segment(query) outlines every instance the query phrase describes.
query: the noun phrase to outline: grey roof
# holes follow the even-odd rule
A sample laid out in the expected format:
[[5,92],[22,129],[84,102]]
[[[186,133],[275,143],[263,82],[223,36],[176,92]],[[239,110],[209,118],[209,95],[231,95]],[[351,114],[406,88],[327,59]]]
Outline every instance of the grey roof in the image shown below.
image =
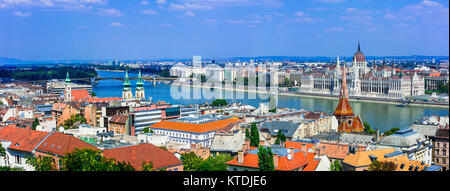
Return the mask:
[[228,134],[215,134],[214,138],[211,144],[210,151],[214,151],[231,152],[237,153],[240,148],[241,150],[241,148],[245,141],[245,134],[241,132],[239,132],[232,135]]
[[397,146],[404,147],[409,147],[417,144],[422,141],[424,141],[427,139],[421,134],[416,132],[409,128],[405,129],[403,129],[398,131],[394,134],[386,137],[381,140],[380,144],[385,145]]
[[435,137],[438,127],[439,126],[433,125],[425,125],[415,124],[411,126],[410,127],[410,128],[419,133],[425,136],[430,137]]
[[276,136],[278,133],[278,131],[280,131],[287,137],[292,137],[296,130],[298,129],[299,125],[291,122],[285,121],[274,121],[270,122],[264,122],[262,126],[261,125],[261,129],[265,129],[269,130],[269,131],[272,136]]
[[369,135],[352,134],[348,133],[343,133],[339,139],[342,142],[353,144],[371,144],[375,141],[373,141],[373,136]]

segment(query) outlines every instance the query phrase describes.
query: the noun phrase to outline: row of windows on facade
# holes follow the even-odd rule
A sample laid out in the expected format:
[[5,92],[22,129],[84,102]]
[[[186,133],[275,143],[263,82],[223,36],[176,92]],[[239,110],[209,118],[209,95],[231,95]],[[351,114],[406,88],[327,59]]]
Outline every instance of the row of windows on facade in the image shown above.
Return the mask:
[[[155,134],[159,134],[164,135],[172,136],[184,138],[193,138],[193,137],[187,134],[180,133],[176,133],[163,131],[155,131]],[[207,138],[213,138],[213,134],[209,133]],[[195,135],[195,139],[198,139],[198,135]]]

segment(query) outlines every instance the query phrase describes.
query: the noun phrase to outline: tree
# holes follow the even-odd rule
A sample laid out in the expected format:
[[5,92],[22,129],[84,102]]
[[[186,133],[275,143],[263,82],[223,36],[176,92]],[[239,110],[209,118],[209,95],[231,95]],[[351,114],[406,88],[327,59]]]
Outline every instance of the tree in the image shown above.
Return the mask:
[[48,156],[45,156],[41,157],[28,157],[26,161],[26,163],[32,165],[35,169],[35,171],[57,171],[58,169],[54,159],[52,157]]
[[65,129],[70,129],[75,128],[75,124],[78,122],[83,124],[87,123],[86,117],[85,119],[84,116],[80,115],[72,115],[69,119],[65,120],[63,125]]
[[228,104],[228,102],[224,99],[217,99],[213,101],[212,104],[213,107],[218,107],[227,106]]
[[246,140],[247,138],[250,139],[251,137],[251,136],[248,128],[246,128],[245,134]]
[[146,134],[150,132],[150,127],[145,127],[143,130],[144,133]]
[[209,156],[211,157],[209,157],[198,165],[196,169],[196,171],[227,171],[228,169],[228,165],[225,163],[233,159],[229,154],[220,154],[215,157]]
[[377,160],[374,160],[369,167],[369,170],[372,171],[395,171],[396,169],[396,164],[392,162],[381,162]]
[[34,120],[32,124],[32,130],[36,130],[36,128],[39,124],[40,125],[38,118],[34,118]]
[[0,156],[4,157],[5,155],[6,157],[6,150],[2,145],[0,141]]
[[342,167],[339,161],[337,160],[336,160],[332,163],[331,163],[330,167],[330,171],[342,171]]
[[363,124],[365,129],[364,130],[366,133],[371,135],[376,133],[376,131],[372,129],[371,128],[370,124],[366,121],[364,121]]
[[265,148],[261,146],[258,149],[258,164],[261,172],[262,171],[274,171],[274,167],[273,154],[270,147]]
[[64,157],[62,157],[62,165],[61,169],[65,171],[133,171],[135,170],[129,163],[121,162],[117,162],[113,159],[109,159],[103,156],[100,151],[98,151],[91,149],[75,149],[73,152],[69,153]]
[[168,151],[168,149],[164,146],[162,146],[158,147],[164,150]]
[[16,168],[12,168],[8,166],[0,166],[0,171],[24,171],[24,169],[15,167]]
[[183,163],[183,170],[186,171],[195,171],[199,165],[203,160],[199,157],[193,152],[188,152],[190,153],[185,153],[181,155],[181,160]]
[[153,166],[153,162],[150,161],[150,162],[143,161],[142,167],[142,171],[155,171],[155,170]]
[[279,145],[281,142],[286,142],[286,136],[280,131],[278,131],[277,136],[277,140],[276,138],[275,144],[277,144],[277,141]]
[[250,133],[250,146],[254,147],[258,147],[259,145],[260,140],[259,135],[259,133],[256,123],[252,123]]
[[92,97],[96,97],[96,93],[95,92],[91,92],[93,93],[90,93],[91,98]]
[[387,131],[386,130],[383,134],[386,136],[390,136],[389,135],[395,134],[396,131],[401,130],[397,127],[395,127],[391,129]]

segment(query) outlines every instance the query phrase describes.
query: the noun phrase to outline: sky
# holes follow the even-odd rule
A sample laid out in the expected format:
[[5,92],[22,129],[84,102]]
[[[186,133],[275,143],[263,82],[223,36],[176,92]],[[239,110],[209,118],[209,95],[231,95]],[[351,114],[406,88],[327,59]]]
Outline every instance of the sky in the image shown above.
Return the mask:
[[113,59],[141,59],[186,58],[196,55],[210,58],[219,57],[288,56],[351,56],[356,52],[358,41],[362,42],[360,47],[366,56],[403,56],[416,55],[449,56],[449,0],[443,0],[216,0],[0,0],[0,57],[4,57],[28,60]]

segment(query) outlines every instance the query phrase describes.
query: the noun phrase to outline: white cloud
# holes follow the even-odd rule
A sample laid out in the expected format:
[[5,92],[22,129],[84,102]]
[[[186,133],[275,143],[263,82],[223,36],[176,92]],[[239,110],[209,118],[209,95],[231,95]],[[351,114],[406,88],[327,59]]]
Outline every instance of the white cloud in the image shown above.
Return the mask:
[[72,10],[88,9],[92,9],[92,5],[102,5],[107,4],[108,0],[0,0],[0,8],[13,8],[28,7],[26,8],[34,7],[38,7],[55,9]]
[[114,22],[109,25],[112,27],[124,27],[125,25],[119,22]]
[[326,28],[325,31],[330,32],[343,32],[344,30],[344,28],[340,27],[333,27],[329,28]]
[[345,0],[316,0],[316,1],[324,3],[343,3],[347,1]]
[[195,16],[195,13],[194,13],[190,11],[186,12],[183,16],[187,17],[191,17]]
[[13,13],[15,14],[14,15],[18,17],[30,17],[31,15],[31,13],[29,12],[23,12],[17,11]]
[[140,12],[147,15],[159,15],[159,12],[156,11],[151,9],[147,9]]
[[167,0],[156,0],[156,3],[159,4],[166,4],[167,2]]
[[175,10],[210,10],[214,9],[218,7],[227,7],[248,6],[261,6],[276,7],[280,7],[284,5],[279,1],[281,0],[180,0],[176,3],[172,3],[169,5],[170,9]]
[[301,23],[308,22],[314,22],[317,20],[310,17],[309,16],[309,15],[301,11],[298,11],[293,14],[295,16],[294,21],[297,22]]
[[227,23],[234,24],[245,24],[248,22],[244,20],[226,20]]
[[98,13],[100,16],[107,17],[122,17],[123,15],[120,10],[119,10],[112,8],[108,9],[98,8],[97,11],[98,9]]

